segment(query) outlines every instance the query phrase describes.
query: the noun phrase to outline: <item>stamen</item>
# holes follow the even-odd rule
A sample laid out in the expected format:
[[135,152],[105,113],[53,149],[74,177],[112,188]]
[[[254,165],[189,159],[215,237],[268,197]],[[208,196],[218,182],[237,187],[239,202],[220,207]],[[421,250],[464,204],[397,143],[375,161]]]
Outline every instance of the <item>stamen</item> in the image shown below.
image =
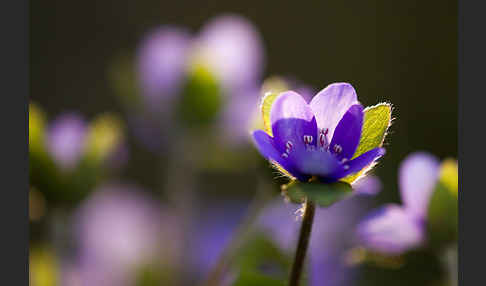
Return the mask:
[[288,141],[287,140],[286,147],[286,153],[290,153],[291,149],[292,151],[293,146],[292,142]]
[[343,158],[341,161],[341,163],[344,163],[348,161],[348,158]]
[[343,168],[344,170],[348,170],[349,169],[349,165],[344,165]]
[[329,131],[328,128],[321,128],[319,132],[319,145],[322,147],[327,147],[329,144],[327,137],[328,131]]
[[283,153],[281,156],[284,158],[288,158],[288,154],[287,153]]
[[337,144],[336,143],[333,147],[334,152],[338,154],[342,152],[342,147],[339,145]]
[[292,149],[293,145],[291,141],[287,141],[286,146],[287,149]]
[[309,135],[304,135],[304,143],[307,144],[311,144],[313,141],[313,136]]

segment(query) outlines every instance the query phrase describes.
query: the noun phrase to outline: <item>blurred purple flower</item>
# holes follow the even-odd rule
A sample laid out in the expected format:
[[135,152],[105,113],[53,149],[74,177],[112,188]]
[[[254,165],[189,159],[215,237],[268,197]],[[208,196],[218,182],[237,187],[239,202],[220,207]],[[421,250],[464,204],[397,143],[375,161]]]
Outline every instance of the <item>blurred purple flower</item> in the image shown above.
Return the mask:
[[147,107],[155,111],[161,110],[166,111],[174,97],[180,89],[186,71],[190,45],[191,41],[189,33],[182,29],[175,27],[168,26],[156,29],[148,34],[142,41],[137,51],[138,73],[138,78],[142,93],[146,100]]
[[298,93],[291,91],[283,92],[275,100],[270,111],[270,119],[273,137],[262,130],[255,131],[253,135],[257,148],[265,158],[279,165],[294,177],[302,181],[307,181],[314,176],[325,182],[333,182],[352,174],[358,172],[385,154],[385,148],[374,148],[351,160],[359,144],[363,122],[363,106],[358,102],[356,92],[350,84],[344,83],[335,83],[328,86],[317,94],[309,104]]
[[362,244],[369,249],[383,253],[398,254],[422,245],[426,237],[426,216],[429,201],[438,179],[439,171],[439,163],[438,159],[428,153],[417,152],[408,156],[400,166],[399,177],[400,192],[403,204],[402,206],[391,204],[385,206],[373,212],[358,225],[357,234]]
[[[141,91],[149,106],[149,110],[164,116],[169,116],[177,99],[175,98],[181,91],[181,86],[195,66],[201,66],[208,70],[221,86],[223,101],[225,105],[220,113],[219,121],[224,139],[231,143],[238,143],[246,141],[252,112],[256,111],[259,92],[260,78],[263,71],[264,55],[262,39],[254,26],[243,17],[231,14],[226,14],[214,18],[205,25],[197,36],[192,36],[184,30],[176,27],[167,26],[158,28],[146,36],[138,49],[137,61],[139,82],[141,86]],[[144,128],[139,134],[143,135],[145,143],[162,131],[156,131],[151,128]],[[162,139],[158,138],[152,142],[148,142],[151,149],[161,144]],[[157,124],[151,124],[155,127],[164,127]],[[146,134],[154,132],[152,136]]]
[[47,148],[53,159],[62,169],[70,169],[74,168],[85,150],[85,144],[87,128],[87,125],[81,116],[75,113],[67,113],[59,116],[51,125],[48,131]]
[[139,267],[151,262],[159,256],[170,261],[176,256],[179,248],[180,234],[175,216],[158,208],[155,201],[143,194],[142,190],[130,185],[111,184],[103,186],[96,191],[80,208],[75,215],[75,232],[79,240],[79,260],[76,266],[78,278],[85,285],[128,285],[133,277],[134,271]]
[[204,62],[223,84],[225,88],[235,91],[242,88],[248,88],[255,84],[260,78],[263,68],[262,64],[264,59],[262,44],[262,40],[259,34],[250,22],[240,16],[227,14],[217,17],[213,19],[204,26],[199,36],[196,40],[196,57]]
[[354,191],[358,194],[367,195],[375,195],[379,193],[382,189],[382,184],[379,178],[375,176],[371,175],[369,175],[353,183],[353,187]]

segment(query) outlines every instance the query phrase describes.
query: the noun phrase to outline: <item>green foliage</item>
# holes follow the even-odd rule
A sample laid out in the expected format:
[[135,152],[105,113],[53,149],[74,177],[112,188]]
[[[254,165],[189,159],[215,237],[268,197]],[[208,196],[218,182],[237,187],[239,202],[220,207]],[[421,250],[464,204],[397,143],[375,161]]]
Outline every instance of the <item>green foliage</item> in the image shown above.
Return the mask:
[[216,118],[220,111],[223,104],[223,91],[217,79],[202,65],[197,65],[188,74],[180,102],[179,103],[179,114],[181,117],[183,122],[190,126],[196,125],[198,126],[212,123]]
[[283,286],[287,284],[284,281],[270,277],[267,276],[256,272],[248,271],[242,271],[235,282],[231,285],[236,286],[246,286],[250,285],[255,286]]
[[437,185],[429,203],[428,212],[428,232],[431,242],[430,244],[439,247],[456,240],[458,233],[458,183],[457,162],[449,159],[444,161],[441,166],[440,177]]
[[278,248],[271,240],[261,233],[257,233],[242,246],[238,251],[235,261],[235,265],[238,270],[236,279],[233,285],[267,285],[271,286],[284,285],[290,270],[291,262],[291,257]]
[[[391,124],[391,116],[392,108],[390,104],[386,103],[381,103],[374,106],[368,107],[364,110],[364,118],[362,132],[360,142],[354,155],[353,159],[370,150],[382,146],[388,129]],[[343,179],[342,182],[352,183],[367,172],[372,166],[372,164],[359,172]]]
[[116,150],[123,138],[123,125],[120,119],[112,114],[106,113],[99,116],[91,123],[87,136],[86,148],[85,151],[88,158],[96,162],[101,162],[107,159]]
[[293,181],[286,185],[282,186],[282,192],[292,203],[301,203],[305,202],[306,198],[314,202],[321,207],[328,207],[336,202],[341,200],[352,194],[352,189],[349,184],[342,182],[338,182],[329,184],[316,182],[315,181],[307,183],[297,181]]

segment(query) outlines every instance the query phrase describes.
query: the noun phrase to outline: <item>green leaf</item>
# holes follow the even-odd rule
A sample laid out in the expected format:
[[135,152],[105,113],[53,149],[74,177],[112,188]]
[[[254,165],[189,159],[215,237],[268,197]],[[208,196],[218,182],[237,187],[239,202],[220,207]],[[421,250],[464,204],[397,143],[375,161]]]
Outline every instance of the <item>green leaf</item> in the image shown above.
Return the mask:
[[445,160],[444,160],[442,164],[441,163],[440,177],[440,181],[447,189],[447,190],[457,198],[458,192],[458,165],[456,160],[450,158]]
[[255,286],[282,286],[286,285],[285,281],[274,278],[257,272],[249,271],[242,271],[239,275],[235,282],[231,285],[236,286],[250,286],[248,285]]
[[338,182],[329,184],[316,182],[305,183],[297,181],[294,181],[286,185],[282,186],[282,192],[292,203],[304,203],[306,198],[311,200],[321,207],[327,207],[343,199],[352,194],[352,189],[349,184],[342,182]]
[[271,137],[273,135],[270,122],[270,113],[272,105],[276,98],[278,97],[279,93],[269,92],[267,92],[262,99],[261,104],[261,108],[264,127],[264,131],[268,133]]
[[194,65],[187,76],[181,96],[178,108],[178,113],[183,121],[190,127],[197,126],[204,126],[213,123],[216,119],[224,104],[224,97],[223,90],[218,79],[203,65]]
[[104,160],[116,150],[124,136],[124,127],[122,122],[116,115],[109,113],[105,113],[98,116],[90,125],[87,137],[86,151],[89,159],[99,163]]
[[448,159],[441,164],[440,177],[434,192],[430,200],[428,210],[428,227],[431,240],[434,244],[430,245],[442,245],[456,240],[458,231],[458,185],[457,181],[458,177],[457,168],[457,162],[452,159]]
[[238,251],[235,257],[235,265],[238,275],[235,282],[231,285],[285,285],[284,281],[286,280],[291,266],[292,256],[282,250],[267,236],[263,232],[258,232],[253,236],[247,240]]
[[[391,116],[392,108],[390,104],[386,103],[381,103],[374,106],[368,107],[364,111],[364,120],[360,142],[354,155],[353,159],[370,150],[382,146],[388,129],[391,124]],[[359,172],[342,179],[343,182],[352,183],[367,172],[371,168],[373,164],[371,164]]]

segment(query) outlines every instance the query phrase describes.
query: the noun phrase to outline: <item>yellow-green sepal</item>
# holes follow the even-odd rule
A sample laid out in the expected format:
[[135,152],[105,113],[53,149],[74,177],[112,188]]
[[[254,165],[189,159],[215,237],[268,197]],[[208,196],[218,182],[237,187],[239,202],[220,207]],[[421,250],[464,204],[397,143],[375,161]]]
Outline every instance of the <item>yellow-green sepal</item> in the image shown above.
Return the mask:
[[[381,103],[374,106],[368,107],[364,110],[364,114],[362,132],[359,144],[355,153],[352,159],[353,159],[372,149],[382,146],[388,130],[391,124],[392,119],[391,115],[392,111],[392,106],[388,103]],[[344,178],[341,181],[351,184],[354,182],[372,168],[373,164],[371,164],[359,172]]]

